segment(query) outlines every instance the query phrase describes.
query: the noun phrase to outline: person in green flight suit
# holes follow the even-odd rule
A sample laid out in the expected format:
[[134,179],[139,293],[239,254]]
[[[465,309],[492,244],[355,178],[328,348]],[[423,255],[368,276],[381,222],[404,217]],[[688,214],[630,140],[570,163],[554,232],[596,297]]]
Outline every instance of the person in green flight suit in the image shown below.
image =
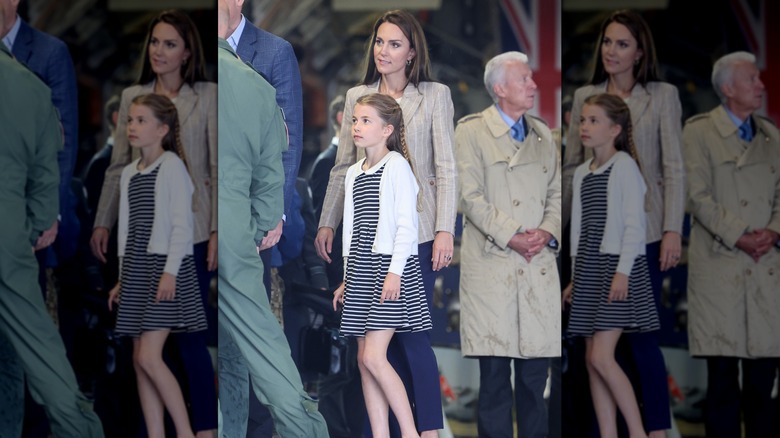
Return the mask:
[[[48,87],[33,73],[15,60],[4,44],[0,43],[0,143],[0,209],[3,213],[0,217],[0,404],[0,436],[21,436],[23,415],[24,379],[26,379],[34,400],[45,407],[54,435],[60,438],[84,438],[103,437],[102,425],[88,402],[79,391],[74,373],[67,359],[62,339],[46,309],[38,282],[38,267],[34,251],[51,245],[55,237],[41,234],[56,221],[59,206],[58,193],[59,175],[57,153],[63,144],[62,130]],[[0,27],[5,22],[3,8],[0,8]]]
[[[282,329],[272,312],[263,285],[263,266],[257,248],[268,230],[273,229],[282,217],[284,175],[282,165],[282,151],[286,149],[287,139],[282,114],[275,100],[275,90],[257,72],[240,60],[225,40],[228,14],[224,1],[220,1],[218,34],[219,102],[218,107],[219,139],[218,170],[218,266],[220,359],[219,364],[220,398],[230,397],[247,386],[245,377],[235,375],[241,363],[248,369],[254,391],[259,401],[269,408],[277,431],[281,437],[328,437],[327,427],[317,408],[317,403],[304,392],[299,373],[292,360],[288,343]],[[241,426],[235,422],[247,421],[248,409],[243,412],[220,412],[220,431]]]

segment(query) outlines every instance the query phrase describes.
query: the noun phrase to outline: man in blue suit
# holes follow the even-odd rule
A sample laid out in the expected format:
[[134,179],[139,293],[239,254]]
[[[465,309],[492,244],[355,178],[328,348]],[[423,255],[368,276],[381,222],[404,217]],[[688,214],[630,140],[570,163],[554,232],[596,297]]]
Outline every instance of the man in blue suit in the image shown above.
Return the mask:
[[[229,20],[226,41],[241,59],[263,75],[276,91],[276,102],[283,111],[288,131],[289,148],[282,155],[284,175],[284,216],[274,229],[269,231],[259,247],[261,258],[265,267],[263,280],[270,300],[271,247],[277,244],[282,234],[283,222],[290,212],[303,147],[302,130],[303,132],[302,93],[299,67],[291,44],[283,39],[257,27],[243,16],[241,12],[244,0],[225,0],[229,13]],[[272,424],[269,411],[259,403],[251,390],[247,372],[239,372],[245,390],[238,400],[220,397],[223,409],[249,409],[249,421],[247,437],[253,438],[258,437],[271,438]],[[221,359],[233,361],[237,356],[235,347],[229,340],[220,340],[219,355]],[[236,376],[235,372],[225,375]]]

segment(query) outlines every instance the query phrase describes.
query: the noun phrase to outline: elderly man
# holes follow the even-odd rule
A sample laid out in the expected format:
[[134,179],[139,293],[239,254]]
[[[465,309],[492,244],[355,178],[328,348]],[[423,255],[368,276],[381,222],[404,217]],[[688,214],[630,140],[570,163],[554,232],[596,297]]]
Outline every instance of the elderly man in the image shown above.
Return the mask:
[[[37,280],[38,268],[34,252],[50,245],[53,238],[46,232],[57,219],[59,176],[57,154],[63,143],[61,128],[49,89],[33,72],[14,60],[4,44],[0,44],[0,131],[0,168],[4,169],[0,188],[0,208],[4,212],[0,224],[0,404],[0,436],[21,436],[24,380],[26,376],[33,399],[46,409],[54,435],[58,437],[103,437],[103,431],[100,422],[87,401],[79,392],[74,374],[68,362],[62,340],[46,310]],[[0,7],[0,35],[7,32],[4,7]]]
[[[283,437],[327,437],[326,424],[317,409],[317,403],[305,393],[284,334],[270,308],[262,282],[263,268],[257,249],[269,230],[273,229],[282,217],[284,176],[282,168],[282,152],[288,145],[281,111],[274,100],[275,91],[258,73],[241,61],[225,40],[228,13],[224,1],[219,1],[218,49],[219,85],[219,219],[219,265],[218,269],[220,356],[219,370],[221,411],[224,415],[224,427],[219,436],[241,438],[245,437],[248,405],[244,394],[248,384],[244,375],[248,371],[256,397],[269,407],[279,434]],[[228,409],[225,402],[232,401],[228,406],[234,406],[237,395],[241,395],[245,403]]]
[[556,254],[560,232],[561,184],[557,151],[549,129],[543,121],[526,113],[533,108],[536,88],[526,55],[518,52],[508,52],[496,56],[487,63],[484,77],[487,90],[495,103],[480,113],[467,116],[460,120],[456,129],[456,153],[460,180],[461,206],[464,217],[461,257],[460,297],[461,301],[461,346],[463,355],[478,357],[480,368],[478,427],[480,437],[513,437],[512,413],[511,364],[514,363],[515,391],[519,437],[547,437],[547,411],[543,397],[550,357],[559,356],[561,347],[560,286],[556,263]]
[[[690,240],[688,285],[690,354],[707,358],[708,380],[705,424],[708,437],[741,437],[740,409],[743,415],[747,437],[770,436],[776,416],[773,412],[771,394],[780,347],[780,286],[780,251],[777,246],[780,229],[780,137],[773,121],[754,113],[761,108],[764,89],[753,54],[737,51],[715,61],[712,74],[713,88],[723,103],[709,112],[688,119],[683,132],[685,163],[689,183],[688,194],[692,223]],[[741,392],[738,372],[741,361],[742,372]]]

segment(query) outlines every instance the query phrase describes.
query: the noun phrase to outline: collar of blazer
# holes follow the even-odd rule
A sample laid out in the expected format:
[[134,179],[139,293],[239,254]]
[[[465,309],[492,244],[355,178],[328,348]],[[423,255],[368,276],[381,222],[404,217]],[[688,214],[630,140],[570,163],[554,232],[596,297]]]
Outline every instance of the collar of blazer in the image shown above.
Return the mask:
[[[198,96],[195,91],[188,83],[184,82],[182,85],[176,98],[175,105],[177,109],[180,125],[180,127],[184,125],[186,121],[192,113],[198,100]],[[143,86],[141,94],[153,93],[156,81],[154,78],[152,81]]]
[[27,65],[32,54],[33,30],[26,22],[20,19],[20,27],[13,45],[12,51],[15,58],[20,62]]
[[[651,96],[650,92],[645,87],[638,83],[636,83],[632,90],[627,103],[631,113],[632,125],[636,127],[641,117],[645,114],[650,102]],[[605,81],[595,87],[596,92],[592,94],[606,93],[607,91],[608,81]]]
[[[409,128],[412,118],[419,108],[422,102],[426,90],[428,86],[428,82],[421,82],[419,89],[409,82],[405,88],[400,104],[402,110],[405,127]],[[380,81],[376,81],[375,83],[367,87],[367,94],[372,93],[378,93]]]

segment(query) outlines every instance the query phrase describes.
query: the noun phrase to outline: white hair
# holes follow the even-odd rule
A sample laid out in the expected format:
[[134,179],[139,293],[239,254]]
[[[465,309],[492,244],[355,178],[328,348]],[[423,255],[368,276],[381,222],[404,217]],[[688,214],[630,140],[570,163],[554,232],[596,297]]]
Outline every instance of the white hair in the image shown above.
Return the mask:
[[516,61],[528,64],[528,58],[526,54],[516,51],[511,51],[499,54],[488,61],[485,67],[484,80],[485,86],[489,94],[494,102],[498,103],[498,98],[494,91],[494,84],[503,83],[505,74],[505,68],[506,64]]
[[712,76],[711,80],[715,91],[722,103],[726,103],[726,97],[721,90],[723,86],[732,82],[733,74],[735,68],[739,63],[747,62],[755,64],[756,60],[755,56],[748,52],[742,51],[738,51],[723,56],[716,61],[713,66]]

